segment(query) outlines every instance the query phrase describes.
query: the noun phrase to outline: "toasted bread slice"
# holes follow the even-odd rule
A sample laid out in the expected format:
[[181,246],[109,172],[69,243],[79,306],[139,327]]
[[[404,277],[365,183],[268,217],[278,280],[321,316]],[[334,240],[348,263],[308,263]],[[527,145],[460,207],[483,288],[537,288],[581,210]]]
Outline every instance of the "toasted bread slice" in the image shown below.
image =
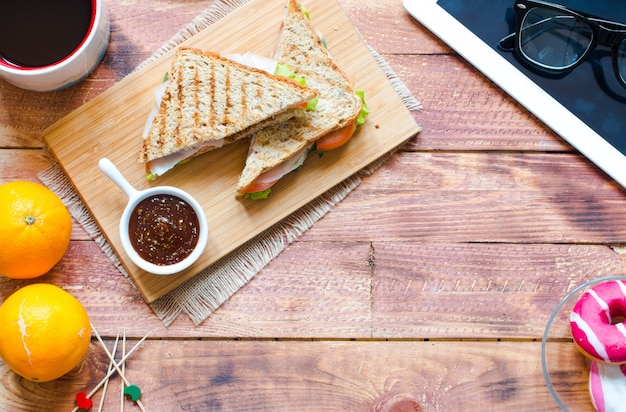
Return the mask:
[[144,140],[139,160],[143,164],[186,149],[188,158],[242,138],[270,124],[283,121],[294,115],[298,107],[317,96],[317,92],[305,87],[286,77],[272,75],[260,70],[242,65],[213,53],[182,46],[177,52],[173,62],[167,85],[156,116]]
[[241,197],[255,189],[255,180],[265,173],[278,167],[294,156],[301,156],[306,148],[327,133],[340,129],[356,120],[361,110],[361,101],[355,92],[349,80],[334,60],[307,18],[294,0],[288,0],[288,4],[278,49],[278,62],[289,66],[297,75],[305,78],[307,86],[319,92],[316,110],[301,113],[285,122],[265,128],[256,133],[252,141],[245,167],[241,174],[236,190],[236,196]]

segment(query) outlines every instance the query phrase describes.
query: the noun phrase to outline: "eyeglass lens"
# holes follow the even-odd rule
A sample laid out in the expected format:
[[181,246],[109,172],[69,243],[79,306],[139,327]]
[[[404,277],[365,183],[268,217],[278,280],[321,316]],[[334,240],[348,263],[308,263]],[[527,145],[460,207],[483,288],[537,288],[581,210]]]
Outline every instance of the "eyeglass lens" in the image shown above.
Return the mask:
[[[593,30],[583,21],[574,16],[561,11],[540,7],[534,7],[526,13],[519,31],[519,42],[520,50],[526,58],[538,65],[547,69],[560,70],[566,69],[576,64],[584,55],[592,44]],[[622,44],[620,56],[621,62],[626,63],[626,44]],[[626,69],[620,75],[626,79]],[[620,68],[626,65],[621,63]]]

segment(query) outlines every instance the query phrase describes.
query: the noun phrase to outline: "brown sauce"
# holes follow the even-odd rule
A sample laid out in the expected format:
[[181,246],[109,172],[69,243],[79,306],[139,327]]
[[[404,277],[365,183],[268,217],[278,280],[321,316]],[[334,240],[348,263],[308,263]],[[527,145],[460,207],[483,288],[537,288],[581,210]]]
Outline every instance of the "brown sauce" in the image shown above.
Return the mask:
[[159,194],[144,199],[137,205],[131,214],[129,224],[129,235],[131,244],[137,253],[145,260],[157,265],[169,265],[177,263],[185,259],[193,250],[197,244],[199,235],[199,220],[193,208],[181,198],[173,195]]

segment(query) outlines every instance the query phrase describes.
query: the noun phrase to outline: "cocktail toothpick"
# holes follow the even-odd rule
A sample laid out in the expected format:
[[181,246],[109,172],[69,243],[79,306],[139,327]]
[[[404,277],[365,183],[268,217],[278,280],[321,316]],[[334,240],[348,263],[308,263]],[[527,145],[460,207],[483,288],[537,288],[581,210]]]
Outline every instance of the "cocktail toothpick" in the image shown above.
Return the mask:
[[[98,412],[101,412],[102,410],[109,382],[109,378],[107,378],[104,384],[102,394],[99,405]],[[115,341],[115,342],[112,354],[114,358],[115,357],[119,340],[119,332],[118,334]],[[112,372],[110,371],[114,369],[112,363],[113,365],[113,360],[110,360],[109,365],[107,371],[107,373]]]
[[[105,351],[109,358],[113,360],[113,365],[115,369],[118,373],[121,378],[127,386],[131,386],[130,382],[126,378],[121,370],[119,365],[124,364],[123,361],[120,361],[119,364],[115,362],[114,358],[108,350],[102,339],[93,325],[91,325],[92,330],[103,347]],[[142,412],[146,412],[141,401],[137,398],[136,402],[138,406]],[[148,335],[145,336],[133,349],[139,345]],[[128,356],[125,356],[121,359],[124,359]]]
[[[117,370],[116,368],[112,368],[103,379],[90,393],[85,396],[90,399],[107,381]],[[149,335],[152,332],[148,332],[142,339],[138,341],[136,345],[121,359],[119,363],[112,363],[119,368],[119,364],[121,364],[127,360],[132,354]],[[71,412],[77,412],[79,408],[75,407]],[[98,338],[99,336],[94,330],[94,332]],[[106,353],[110,355],[107,349]],[[93,330],[93,325],[91,325],[91,326]],[[99,341],[100,340],[102,342],[100,337]]]
[[[125,396],[124,391],[125,387],[125,383],[122,379],[120,387],[120,412],[123,412],[124,410]],[[126,351],[126,332],[124,327],[123,330],[122,351],[122,357],[123,357]],[[121,366],[121,375],[123,376],[125,373],[125,364],[124,362]]]

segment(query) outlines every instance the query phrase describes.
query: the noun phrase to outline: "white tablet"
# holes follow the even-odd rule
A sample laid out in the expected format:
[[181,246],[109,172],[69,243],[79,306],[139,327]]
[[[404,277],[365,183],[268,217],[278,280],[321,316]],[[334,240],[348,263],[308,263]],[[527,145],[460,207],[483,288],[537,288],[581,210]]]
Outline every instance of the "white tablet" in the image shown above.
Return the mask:
[[[621,185],[626,188],[626,89],[609,78],[613,73],[607,73],[605,58],[606,52],[600,49],[592,62],[585,62],[563,78],[549,78],[535,73],[520,62],[513,52],[503,52],[497,46],[499,40],[515,30],[514,23],[513,0],[403,0],[404,7],[412,16],[536,116]],[[588,3],[593,8],[592,1],[578,0],[576,6],[581,7]],[[611,12],[619,11],[626,14],[617,2]],[[596,1],[611,9],[610,4]],[[611,18],[615,18],[615,13],[611,13]]]

